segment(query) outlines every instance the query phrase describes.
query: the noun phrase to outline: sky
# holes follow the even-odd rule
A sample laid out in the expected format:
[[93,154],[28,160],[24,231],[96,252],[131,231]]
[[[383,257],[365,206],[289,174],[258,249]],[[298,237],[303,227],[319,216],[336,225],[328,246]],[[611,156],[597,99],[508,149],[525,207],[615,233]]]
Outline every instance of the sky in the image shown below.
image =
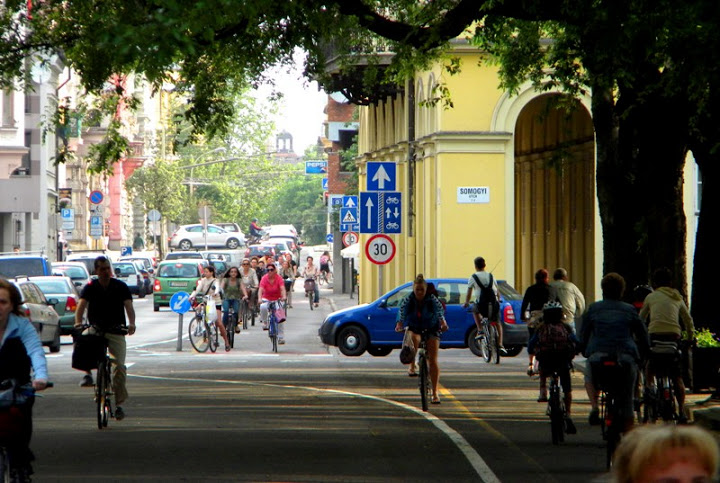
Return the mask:
[[[285,130],[293,136],[293,149],[296,154],[302,155],[307,146],[316,144],[318,137],[323,135],[323,122],[327,119],[323,111],[327,103],[327,94],[318,88],[318,84],[314,81],[310,82],[302,76],[303,67],[302,63],[303,55],[299,50],[295,56],[295,65],[291,72],[286,72],[288,68],[274,69],[268,73],[275,79],[275,89],[285,95],[279,105],[279,112],[273,118],[278,133]],[[264,86],[259,89],[260,96],[268,95],[270,88]]]

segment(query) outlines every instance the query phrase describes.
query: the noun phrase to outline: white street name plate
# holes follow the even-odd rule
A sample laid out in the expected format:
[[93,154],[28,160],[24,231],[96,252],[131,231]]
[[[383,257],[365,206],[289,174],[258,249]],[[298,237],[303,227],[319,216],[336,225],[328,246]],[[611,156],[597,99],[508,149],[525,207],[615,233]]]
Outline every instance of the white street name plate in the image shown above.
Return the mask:
[[489,187],[457,187],[457,203],[490,203],[490,196]]

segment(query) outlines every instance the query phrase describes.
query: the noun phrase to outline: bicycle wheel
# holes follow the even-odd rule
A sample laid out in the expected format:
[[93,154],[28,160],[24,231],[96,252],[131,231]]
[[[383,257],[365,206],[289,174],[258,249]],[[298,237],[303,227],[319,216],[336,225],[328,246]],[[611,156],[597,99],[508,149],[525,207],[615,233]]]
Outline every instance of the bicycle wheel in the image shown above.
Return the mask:
[[98,365],[95,390],[96,388],[96,398],[97,421],[98,429],[102,429],[107,426],[108,416],[108,388],[107,371],[106,367],[109,363],[107,359]]
[[421,401],[422,410],[426,412],[428,411],[428,405],[429,395],[430,389],[428,368],[427,361],[424,354],[421,353],[418,360],[419,368],[419,386]]
[[661,399],[661,408],[660,413],[664,422],[672,422],[677,421],[678,418],[676,408],[675,397],[671,381],[666,377],[661,377],[658,387],[658,395]]
[[314,292],[310,291],[309,290],[306,294],[308,298],[311,311],[314,310]]
[[206,352],[209,347],[209,335],[206,324],[201,316],[197,316],[189,323],[189,339],[193,348],[198,352]]
[[548,413],[550,417],[551,429],[551,436],[552,444],[557,445],[564,441],[564,411],[561,400],[559,388],[556,381],[551,380],[550,391],[548,405]]
[[234,312],[228,315],[228,323],[226,329],[226,331],[230,347],[234,349],[235,328],[236,324]]
[[8,459],[8,455],[6,450],[3,446],[0,449],[0,473],[3,477],[2,482],[11,482],[10,471],[10,465]]
[[206,329],[209,336],[209,347],[210,351],[214,353],[217,349],[219,345],[218,335],[219,331],[217,327],[216,322],[206,323]]
[[278,330],[278,324],[277,319],[274,312],[275,310],[274,306],[269,307],[268,324],[268,334],[271,341],[271,347],[273,354],[278,352],[277,346]]
[[490,363],[491,359],[490,338],[487,326],[488,325],[484,324],[481,330],[480,348],[482,356],[486,363]]
[[491,332],[490,340],[490,344],[491,360],[496,364],[500,364],[499,338],[498,328],[494,325],[490,325],[490,334]]
[[249,304],[245,301],[243,301],[242,310],[241,308],[242,324],[243,330],[247,330],[248,328],[248,322],[250,318],[250,311]]

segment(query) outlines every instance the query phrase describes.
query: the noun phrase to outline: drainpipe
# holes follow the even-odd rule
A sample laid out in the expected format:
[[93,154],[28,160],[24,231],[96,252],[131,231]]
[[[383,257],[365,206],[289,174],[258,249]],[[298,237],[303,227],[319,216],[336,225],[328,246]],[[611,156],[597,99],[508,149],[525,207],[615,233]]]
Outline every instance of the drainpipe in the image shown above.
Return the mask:
[[[64,255],[60,246],[58,236],[59,231],[62,229],[62,226],[58,226],[58,215],[60,212],[59,202],[60,198],[59,193],[59,164],[55,162],[55,221],[56,227],[54,236],[56,251],[56,260],[61,262],[64,258]],[[66,80],[56,87],[56,98],[58,101],[58,108],[60,99],[59,95],[60,91],[71,79],[71,69],[68,69],[68,75]],[[58,152],[59,138],[56,131],[55,139],[56,157]]]
[[408,237],[414,237],[415,212],[414,208],[415,196],[415,90],[414,78],[412,76],[408,82],[407,98],[408,100],[408,150],[407,154],[408,166]]

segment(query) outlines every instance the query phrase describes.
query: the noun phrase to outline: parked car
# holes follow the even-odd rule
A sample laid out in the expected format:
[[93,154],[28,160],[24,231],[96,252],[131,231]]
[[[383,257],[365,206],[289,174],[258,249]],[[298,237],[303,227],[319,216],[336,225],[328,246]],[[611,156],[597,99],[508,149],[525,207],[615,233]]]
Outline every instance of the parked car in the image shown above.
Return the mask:
[[[412,292],[412,282],[408,282],[393,289],[373,302],[333,312],[325,318],[319,330],[320,339],[325,345],[336,346],[346,356],[360,356],[366,351],[375,356],[386,356],[395,348],[401,348],[403,334],[394,331],[400,300]],[[469,348],[477,357],[482,355],[479,343],[475,339],[477,331],[472,314],[472,305],[465,309],[463,305],[467,289],[467,279],[438,278],[427,280],[434,283],[440,299],[445,303],[449,330],[442,335],[440,348]],[[504,345],[508,352],[508,356],[516,356],[527,343],[528,336],[527,325],[520,320],[520,307],[523,297],[505,281],[497,281],[501,297],[501,320],[504,332]]]
[[59,317],[53,306],[59,301],[55,298],[47,299],[38,285],[26,278],[23,279],[19,278],[14,280],[10,280],[19,290],[22,298],[20,307],[25,316],[30,320],[37,330],[43,345],[48,346],[51,352],[55,353],[60,351],[60,339],[61,331],[59,323]]
[[112,264],[114,275],[118,280],[125,282],[130,290],[131,294],[138,295],[139,298],[144,298],[146,294],[144,279],[139,267],[133,261],[126,261],[124,262],[116,262]]
[[239,267],[244,257],[244,250],[209,250],[207,251],[200,251],[201,255],[206,259],[212,261],[223,261],[229,266]]
[[298,233],[294,225],[290,224],[279,224],[277,225],[271,225],[264,227],[264,231],[265,231],[268,237],[277,236],[285,236],[298,238]]
[[226,247],[230,249],[235,249],[239,247],[241,242],[241,238],[238,233],[233,232],[229,232],[216,225],[208,224],[206,231],[201,224],[181,225],[171,236],[169,240],[169,244],[171,248],[178,248],[184,250],[189,250],[194,247],[203,247],[207,244],[208,247]]
[[236,233],[241,242],[241,246],[244,246],[246,242],[246,238],[245,235],[241,229],[238,224],[234,223],[222,222],[218,222],[213,224],[222,228],[228,232]]
[[135,263],[140,271],[143,278],[145,293],[148,294],[152,293],[152,285],[154,277],[154,265],[151,257],[138,257],[132,255],[118,258],[118,262],[130,262]]
[[204,259],[203,255],[199,252],[195,251],[177,251],[173,252],[167,253],[164,260],[166,261],[168,260],[191,259],[195,259],[200,260]]
[[54,308],[59,317],[60,335],[67,335],[71,333],[75,320],[75,314],[79,300],[79,294],[71,278],[67,276],[38,276],[28,278],[37,285],[48,300],[56,300]]
[[255,256],[259,257],[269,255],[276,258],[276,251],[273,244],[260,243],[262,244],[250,245],[245,249],[245,258],[251,258]]
[[59,273],[70,278],[80,294],[85,285],[90,281],[90,274],[85,264],[80,262],[67,261],[69,262],[53,262],[52,265],[53,274]]
[[279,237],[271,236],[264,242],[267,243],[283,244],[285,246],[280,250],[285,251],[289,251],[292,255],[294,260],[299,264],[301,250],[296,238],[288,237]]
[[199,260],[181,259],[179,260],[167,260],[160,263],[157,267],[153,289],[153,305],[154,311],[158,312],[161,306],[169,306],[170,300],[174,294],[181,291],[191,293],[196,287],[198,282],[202,275],[202,270],[208,260]]
[[23,253],[21,252],[16,254],[0,255],[0,276],[10,279],[20,276],[26,277],[33,276],[52,275],[52,270],[51,265],[48,259],[45,255],[39,254]]
[[85,265],[88,271],[91,276],[95,275],[94,262],[97,257],[102,256],[108,256],[102,251],[76,251],[71,253],[66,256],[66,261],[70,261],[81,262]]

